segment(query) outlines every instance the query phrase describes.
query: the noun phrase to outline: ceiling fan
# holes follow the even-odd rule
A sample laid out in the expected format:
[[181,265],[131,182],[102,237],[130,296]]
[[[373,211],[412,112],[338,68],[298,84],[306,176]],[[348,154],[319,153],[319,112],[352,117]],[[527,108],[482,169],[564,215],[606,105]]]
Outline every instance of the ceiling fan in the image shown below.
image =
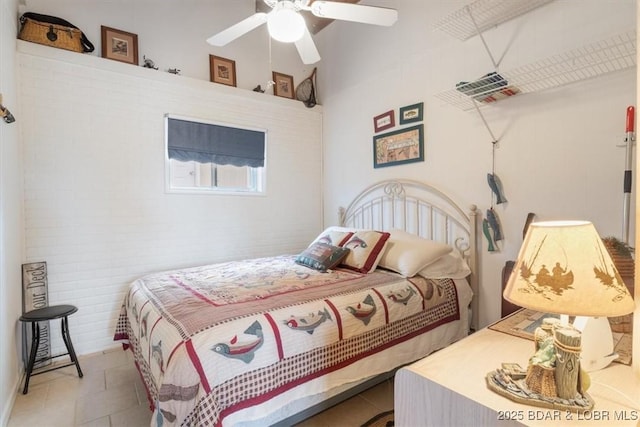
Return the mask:
[[272,9],[269,13],[259,12],[231,26],[207,39],[208,43],[215,46],[223,46],[267,22],[269,35],[276,40],[287,43],[294,43],[303,63],[312,64],[320,60],[320,56],[303,18],[300,14],[300,10],[309,11],[317,17],[385,26],[392,26],[397,19],[397,11],[389,8],[362,5],[332,1],[294,0],[263,0]]

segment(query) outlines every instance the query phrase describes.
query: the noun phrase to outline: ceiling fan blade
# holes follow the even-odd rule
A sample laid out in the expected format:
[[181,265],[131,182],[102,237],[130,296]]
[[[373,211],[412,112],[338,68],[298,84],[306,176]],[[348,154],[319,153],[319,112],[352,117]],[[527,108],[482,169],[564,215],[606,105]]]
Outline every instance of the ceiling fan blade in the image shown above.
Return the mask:
[[253,30],[267,21],[267,14],[265,13],[259,12],[241,21],[214,35],[206,40],[209,44],[216,46],[224,46],[237,38]]
[[317,62],[321,60],[319,53],[311,36],[307,28],[305,26],[303,37],[299,40],[295,42],[296,48],[304,64],[312,64]]
[[314,15],[323,18],[335,19],[370,24],[386,26],[391,26],[396,22],[398,15],[397,10],[388,8],[379,7],[345,3],[340,3],[328,1],[316,1],[311,4],[309,8]]

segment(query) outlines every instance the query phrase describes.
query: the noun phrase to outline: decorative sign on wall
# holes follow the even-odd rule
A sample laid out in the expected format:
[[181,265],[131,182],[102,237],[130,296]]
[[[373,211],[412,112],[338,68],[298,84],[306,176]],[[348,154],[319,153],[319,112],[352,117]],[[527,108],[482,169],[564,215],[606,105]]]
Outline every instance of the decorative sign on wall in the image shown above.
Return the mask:
[[[46,262],[35,262],[22,265],[23,297],[23,313],[36,309],[43,308],[48,306],[48,292],[47,269]],[[39,322],[40,330],[40,340],[36,356],[36,360],[40,360],[51,356],[50,328],[48,320],[45,322]],[[23,358],[26,364],[30,353],[31,330],[23,323]],[[52,360],[47,360],[33,366],[36,368],[50,364]]]

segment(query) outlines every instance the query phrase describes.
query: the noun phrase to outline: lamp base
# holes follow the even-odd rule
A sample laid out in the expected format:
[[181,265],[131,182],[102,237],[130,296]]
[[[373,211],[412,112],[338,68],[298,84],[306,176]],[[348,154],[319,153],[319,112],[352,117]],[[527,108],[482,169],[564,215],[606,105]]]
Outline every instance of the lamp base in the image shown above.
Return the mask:
[[590,372],[596,371],[604,368],[610,364],[613,360],[617,359],[619,355],[614,352],[614,342],[611,328],[607,317],[587,317],[579,316],[574,319],[573,325],[576,329],[580,330],[582,334],[581,347],[581,366],[585,371]]
[[556,410],[583,413],[592,409],[595,403],[592,397],[584,391],[573,399],[562,399],[558,397],[546,397],[529,390],[523,379],[518,379],[512,378],[502,368],[487,374],[485,378],[486,382],[488,388],[496,393],[513,401],[528,405]]

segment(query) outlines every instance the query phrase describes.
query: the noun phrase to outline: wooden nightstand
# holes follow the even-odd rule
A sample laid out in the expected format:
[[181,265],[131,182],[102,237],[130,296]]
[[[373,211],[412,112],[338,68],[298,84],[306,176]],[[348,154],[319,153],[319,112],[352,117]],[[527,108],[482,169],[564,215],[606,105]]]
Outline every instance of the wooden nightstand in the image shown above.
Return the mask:
[[497,394],[487,388],[485,380],[486,374],[500,367],[502,362],[515,362],[526,368],[529,357],[533,354],[534,346],[532,341],[485,328],[456,343],[398,371],[395,377],[394,405],[396,426],[401,427],[434,426],[506,426],[510,425],[553,426],[570,424],[583,424],[626,426],[640,426],[640,378],[634,375],[631,366],[614,363],[603,370],[591,373],[592,384],[588,392],[595,402],[593,410],[575,413],[519,404]]

